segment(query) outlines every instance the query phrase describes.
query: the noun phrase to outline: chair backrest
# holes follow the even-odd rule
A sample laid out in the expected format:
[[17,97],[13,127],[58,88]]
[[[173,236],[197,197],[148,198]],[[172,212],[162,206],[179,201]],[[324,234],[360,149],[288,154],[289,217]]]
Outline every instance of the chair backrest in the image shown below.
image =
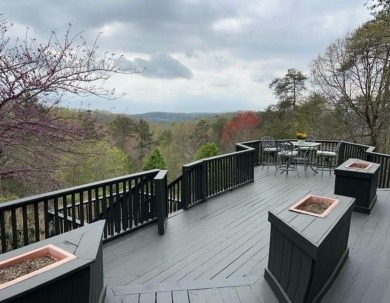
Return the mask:
[[264,148],[275,147],[275,141],[273,137],[269,136],[265,136],[261,138],[262,146]]
[[276,141],[276,145],[278,152],[282,151],[287,152],[291,152],[295,150],[294,145],[289,141]]
[[306,142],[315,142],[316,140],[316,138],[312,135],[308,135],[306,139]]
[[338,154],[342,141],[339,141],[337,145],[333,151],[337,153]]

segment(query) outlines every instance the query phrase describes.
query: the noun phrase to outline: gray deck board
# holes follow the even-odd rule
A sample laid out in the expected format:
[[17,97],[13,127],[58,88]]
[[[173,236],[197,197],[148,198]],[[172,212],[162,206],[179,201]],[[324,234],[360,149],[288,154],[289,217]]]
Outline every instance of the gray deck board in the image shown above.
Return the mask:
[[[107,286],[107,302],[166,302],[239,302],[277,302],[263,275],[268,259],[270,228],[268,220],[268,210],[278,212],[309,193],[320,195],[334,196],[334,177],[326,174],[323,178],[310,172],[308,178],[302,173],[300,178],[293,175],[287,177],[259,167],[255,169],[255,182],[239,188],[169,217],[165,236],[157,235],[157,225],[152,225],[104,245],[104,273]],[[325,296],[322,302],[388,302],[390,274],[390,219],[390,191],[379,190],[378,199],[370,215],[353,213],[349,240],[350,254],[335,283]],[[295,215],[291,212],[288,219],[293,221]]]

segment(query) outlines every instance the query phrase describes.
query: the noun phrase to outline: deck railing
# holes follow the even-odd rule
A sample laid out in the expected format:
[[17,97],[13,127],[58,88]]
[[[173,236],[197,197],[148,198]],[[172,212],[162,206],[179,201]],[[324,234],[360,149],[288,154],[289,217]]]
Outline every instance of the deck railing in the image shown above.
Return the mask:
[[380,164],[377,183],[378,188],[390,188],[390,155],[375,152],[375,147],[359,144],[347,142],[343,142],[340,152],[340,164],[346,160],[350,158],[355,158],[372,162]]
[[[350,158],[354,158],[368,161],[381,164],[379,171],[377,184],[378,188],[390,188],[390,155],[375,152],[375,147],[361,144],[353,143],[345,141],[341,141],[337,163],[332,163],[333,166],[337,166],[341,164]],[[263,150],[263,148],[260,141],[252,141],[252,146],[257,143],[259,145],[256,149],[259,153],[258,157],[259,161],[259,165],[266,161],[269,166],[270,162]],[[322,143],[320,148],[335,149],[340,140],[316,140],[316,142]],[[311,162],[316,163],[317,161],[315,153],[311,153]],[[293,141],[294,139],[290,140]]]
[[168,214],[178,211],[178,210],[183,208],[181,204],[182,184],[182,176],[180,176],[177,178],[168,185]]
[[[57,235],[101,219],[106,220],[103,238],[105,242],[154,222],[160,217],[159,234],[163,233],[168,214],[172,213],[180,209],[186,209],[196,204],[245,184],[254,181],[254,166],[262,163],[265,158],[260,140],[236,144],[236,152],[200,160],[183,166],[183,174],[167,186],[167,171],[154,170],[120,177],[8,202],[0,203],[0,247],[2,253],[52,236]],[[351,158],[356,158],[381,164],[378,182],[378,188],[390,188],[390,155],[376,153],[374,147],[342,141],[336,166]],[[340,140],[318,140],[322,147],[334,148]]]
[[[0,204],[0,229],[1,253],[57,235],[101,219],[106,220],[103,238],[106,241],[150,223],[157,221],[156,204],[167,203],[163,194],[157,197],[156,192],[155,178],[160,170],[152,170],[93,183],[25,198]],[[165,177],[160,175],[160,179]]]
[[181,199],[182,207],[185,209],[198,203],[203,202],[210,198],[250,182],[254,181],[254,165],[255,149],[238,143],[236,146],[237,151],[233,153],[222,155],[201,160],[183,166]]

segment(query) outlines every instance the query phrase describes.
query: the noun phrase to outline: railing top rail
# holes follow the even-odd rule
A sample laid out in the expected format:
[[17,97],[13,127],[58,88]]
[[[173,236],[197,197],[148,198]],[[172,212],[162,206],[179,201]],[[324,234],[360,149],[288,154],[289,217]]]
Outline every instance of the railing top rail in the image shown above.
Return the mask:
[[218,159],[227,157],[243,153],[246,153],[250,151],[254,150],[254,148],[247,146],[242,143],[235,144],[243,147],[247,150],[237,151],[230,153],[220,155],[207,158],[199,160],[186,164],[183,165],[183,167],[189,167],[198,165],[204,162],[207,162],[212,161]]
[[130,178],[134,178],[146,176],[152,176],[157,174],[161,170],[157,169],[136,173],[118,177],[95,182],[65,189],[58,190],[46,193],[36,195],[6,202],[0,203],[0,209],[6,209],[12,207],[20,206],[27,203],[32,204],[35,202],[52,199],[56,197],[61,196],[72,194],[72,193],[82,191],[91,188],[101,187],[109,184],[119,182]]
[[382,157],[390,157],[390,155],[388,154],[379,153],[372,151],[368,151],[367,149],[366,153],[373,155],[376,155]]
[[242,145],[254,143],[258,143],[262,141],[260,140],[251,140],[253,141],[248,141],[237,143],[236,142],[236,146],[238,144]]
[[155,180],[159,180],[164,179],[168,172],[168,170],[160,170],[154,178]]

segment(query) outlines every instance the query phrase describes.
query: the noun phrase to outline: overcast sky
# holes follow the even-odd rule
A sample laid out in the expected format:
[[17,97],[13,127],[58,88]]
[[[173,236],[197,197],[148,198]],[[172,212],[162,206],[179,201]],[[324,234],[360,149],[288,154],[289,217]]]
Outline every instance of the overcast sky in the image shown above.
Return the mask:
[[146,71],[141,74],[114,77],[107,85],[127,94],[119,100],[109,101],[102,99],[66,100],[67,104],[130,114],[154,111],[189,112],[221,112],[245,110],[262,110],[277,101],[268,86],[274,78],[284,76],[289,68],[295,68],[309,75],[309,65],[330,43],[356,28],[370,18],[369,12],[364,5],[365,0],[80,0],[1,0],[0,14],[14,24],[13,33],[23,37],[28,25],[31,35],[48,40],[51,30],[64,31],[70,22],[74,33],[82,31],[92,42],[99,32],[103,33],[98,42],[100,49],[122,55],[136,67],[147,67]]

